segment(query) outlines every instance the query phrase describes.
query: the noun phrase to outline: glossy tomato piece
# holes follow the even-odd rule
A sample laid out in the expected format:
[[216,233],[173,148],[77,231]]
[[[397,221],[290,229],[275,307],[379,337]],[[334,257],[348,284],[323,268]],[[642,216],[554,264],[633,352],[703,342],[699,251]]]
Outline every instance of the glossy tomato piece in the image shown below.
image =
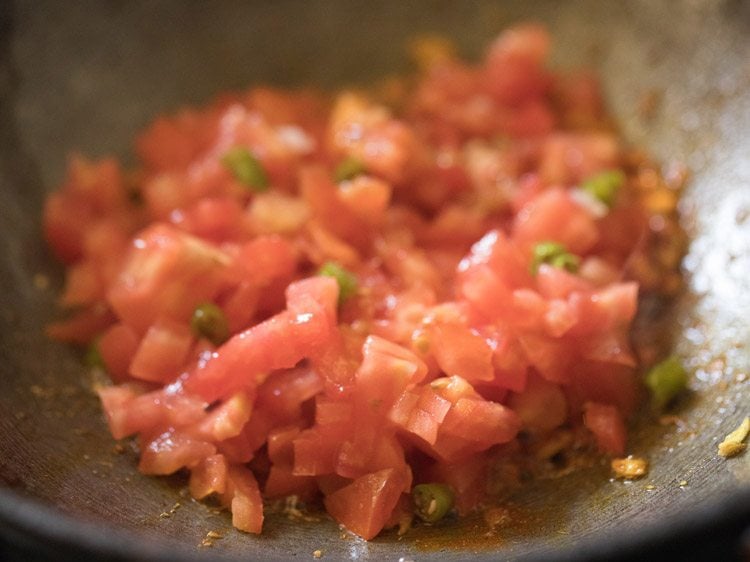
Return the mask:
[[327,496],[324,501],[327,511],[341,524],[354,533],[366,540],[373,538],[381,531],[389,519],[399,500],[408,477],[402,472],[392,467],[359,477],[351,483]]
[[625,453],[626,435],[626,428],[621,414],[616,407],[604,404],[593,402],[589,402],[585,404],[583,409],[584,413],[583,418],[585,427],[591,431],[599,447],[603,452],[615,455],[622,455]]
[[141,232],[134,240],[124,267],[118,279],[108,292],[108,301],[122,322],[142,334],[160,316],[167,316],[179,321],[187,322],[198,304],[212,300],[224,284],[224,272],[229,263],[229,257],[215,246],[165,224],[156,224]]
[[209,360],[199,365],[190,375],[185,384],[186,390],[199,394],[209,402],[242,388],[255,388],[267,378],[269,371],[291,368],[304,358],[313,355],[330,339],[335,326],[336,311],[335,306],[338,290],[335,280],[329,277],[316,277],[291,284],[287,290],[287,310],[233,337],[216,351]]
[[212,494],[223,494],[226,488],[227,470],[228,466],[225,456],[220,454],[214,454],[205,458],[191,469],[189,484],[189,489],[192,497],[196,499],[202,499]]

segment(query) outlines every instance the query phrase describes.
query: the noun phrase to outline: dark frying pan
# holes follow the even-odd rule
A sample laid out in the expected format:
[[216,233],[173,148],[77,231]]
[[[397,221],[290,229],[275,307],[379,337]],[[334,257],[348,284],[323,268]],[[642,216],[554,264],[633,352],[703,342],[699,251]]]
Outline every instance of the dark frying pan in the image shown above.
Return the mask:
[[[532,2],[436,1],[379,3],[357,0],[245,2],[58,2],[47,0],[0,7],[0,299],[0,534],[19,559],[31,557],[170,560],[311,558],[318,548],[325,559],[420,560],[523,558],[568,559],[634,557],[647,553],[682,559],[737,557],[742,529],[750,524],[750,457],[723,460],[716,455],[716,443],[750,413],[750,98],[750,3],[736,0]],[[685,220],[693,240],[685,263],[690,289],[672,310],[659,310],[653,319],[671,331],[674,350],[690,367],[692,393],[677,406],[684,427],[642,423],[631,449],[651,458],[649,478],[629,484],[609,481],[606,466],[596,466],[558,480],[539,482],[512,499],[514,522],[492,539],[470,521],[455,531],[444,528],[400,539],[387,535],[369,543],[341,536],[332,521],[296,522],[274,517],[261,538],[234,532],[227,517],[181,495],[181,481],[139,476],[132,450],[116,455],[77,352],[46,340],[41,328],[51,318],[61,272],[46,252],[40,238],[39,217],[44,194],[62,180],[66,155],[72,148],[96,156],[113,153],[126,157],[133,134],[157,113],[205,100],[218,91],[257,83],[333,85],[366,81],[406,67],[403,45],[412,34],[428,31],[451,36],[466,55],[474,55],[498,30],[514,21],[532,19],[547,23],[555,36],[555,63],[562,66],[594,65],[602,72],[608,97],[627,137],[667,161],[678,159],[695,172],[684,200]],[[637,105],[644,95],[661,99],[651,120],[640,117]],[[197,548],[210,529],[225,535],[210,548]],[[39,273],[53,280],[46,288]]]

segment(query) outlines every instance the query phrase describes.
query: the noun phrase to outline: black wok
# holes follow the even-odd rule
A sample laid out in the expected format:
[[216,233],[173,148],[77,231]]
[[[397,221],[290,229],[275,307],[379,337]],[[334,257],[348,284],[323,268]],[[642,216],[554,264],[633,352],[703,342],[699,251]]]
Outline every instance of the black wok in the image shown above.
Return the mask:
[[[750,3],[737,0],[529,2],[377,2],[340,0],[256,2],[115,2],[42,0],[0,5],[0,323],[0,529],[6,556],[28,557],[170,560],[311,558],[318,548],[325,559],[432,560],[519,558],[568,559],[638,557],[645,553],[678,559],[717,559],[739,556],[742,529],[750,524],[750,457],[723,460],[716,455],[716,443],[750,413],[750,80]],[[685,263],[689,288],[674,307],[657,311],[653,319],[672,334],[673,349],[691,369],[691,393],[676,406],[684,427],[642,421],[630,448],[652,460],[649,478],[628,484],[610,481],[606,465],[595,466],[561,479],[536,483],[511,500],[519,519],[490,540],[470,522],[454,533],[441,529],[401,539],[388,535],[368,543],[341,534],[331,521],[293,523],[283,518],[270,519],[261,538],[232,531],[228,517],[182,495],[180,480],[141,477],[135,469],[135,452],[116,455],[78,352],[47,340],[42,327],[53,315],[61,274],[41,242],[39,219],[43,196],[63,178],[66,155],[73,149],[95,156],[113,153],[127,158],[132,135],[156,114],[208,99],[214,93],[255,83],[336,85],[370,80],[406,68],[403,45],[416,32],[436,32],[453,38],[465,55],[477,55],[482,45],[510,22],[531,19],[547,23],[555,38],[555,65],[593,65],[601,71],[608,97],[629,141],[646,147],[664,161],[683,160],[694,172],[682,206],[692,242]],[[657,94],[660,101],[651,120],[639,115],[639,99]],[[210,529],[225,535],[210,548],[197,547]]]

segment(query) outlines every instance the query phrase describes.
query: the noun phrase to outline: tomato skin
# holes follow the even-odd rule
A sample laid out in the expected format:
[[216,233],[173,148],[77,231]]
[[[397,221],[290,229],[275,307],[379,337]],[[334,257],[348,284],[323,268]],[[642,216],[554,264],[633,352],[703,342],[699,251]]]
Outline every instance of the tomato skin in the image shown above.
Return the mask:
[[404,473],[393,468],[388,468],[359,477],[344,487],[326,496],[324,501],[327,511],[341,524],[354,533],[366,540],[372,539],[382,530],[399,501],[407,477]]

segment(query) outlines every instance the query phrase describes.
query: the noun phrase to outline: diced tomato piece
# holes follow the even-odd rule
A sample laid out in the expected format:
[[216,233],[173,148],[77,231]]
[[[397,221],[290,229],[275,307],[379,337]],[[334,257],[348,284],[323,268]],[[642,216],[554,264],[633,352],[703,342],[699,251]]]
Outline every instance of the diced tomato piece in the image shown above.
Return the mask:
[[613,134],[597,132],[565,133],[555,133],[545,138],[539,165],[539,172],[544,182],[548,185],[568,186],[577,184],[598,172],[618,167],[619,146]]
[[313,215],[325,229],[329,231],[336,237],[360,249],[367,248],[370,244],[367,225],[362,223],[360,219],[340,198],[337,187],[330,176],[329,172],[321,167],[306,167],[300,173],[300,192],[304,200],[308,205]]
[[376,336],[369,336],[363,345],[363,361],[356,375],[355,403],[358,410],[358,416],[366,416],[370,419],[373,414],[385,415],[396,400],[407,387],[421,381],[427,373],[427,367],[417,356],[405,348]]
[[[230,463],[239,464],[249,463],[255,456],[256,451],[258,447],[256,440],[250,441],[250,427],[248,422],[238,436],[228,438],[222,441],[217,444],[218,451],[225,456]],[[267,431],[268,427],[262,427],[263,430]]]
[[241,227],[243,212],[239,202],[228,196],[222,197],[209,197],[199,200],[181,213],[181,219],[176,225],[192,234],[204,239],[219,242],[237,237],[241,234]]
[[328,512],[340,523],[354,533],[366,540],[373,538],[381,531],[390,517],[399,500],[407,478],[404,473],[396,469],[389,468],[359,477],[348,485],[332,493],[325,498],[325,505]]
[[139,471],[145,474],[162,475],[172,474],[183,467],[192,467],[197,465],[207,457],[216,454],[216,447],[208,442],[196,440],[181,432],[171,429],[151,439],[142,440],[140,461],[138,467]]
[[546,264],[541,264],[538,269],[536,276],[536,287],[539,293],[544,297],[548,299],[564,299],[574,292],[590,292],[593,288],[591,283],[579,276],[569,272],[562,268],[556,267]]
[[127,378],[129,373],[129,367],[139,345],[139,340],[137,334],[130,328],[123,324],[119,323],[112,326],[103,333],[98,342],[98,348],[107,371],[111,378],[116,382],[121,382]]
[[362,162],[367,170],[381,176],[387,180],[397,184],[403,182],[408,176],[413,166],[418,146],[413,131],[403,123],[389,116],[386,108],[369,103],[365,98],[353,93],[344,93],[338,97],[331,115],[328,135],[333,149],[337,152],[353,157]]
[[243,390],[236,393],[222,403],[215,407],[209,412],[204,420],[200,422],[200,434],[213,441],[222,441],[239,435],[251,416],[253,409],[253,396]]
[[215,111],[201,112],[193,110],[183,110],[172,118],[160,117],[136,140],[136,149],[139,156],[147,165],[155,169],[184,168],[201,152],[205,150],[215,135],[218,119]]
[[318,488],[315,479],[310,476],[301,476],[294,474],[293,466],[284,464],[280,465],[274,464],[271,467],[265,483],[264,491],[264,495],[269,498],[273,498],[286,497],[294,495],[303,500],[308,500],[314,498]]
[[101,388],[98,393],[104,409],[111,432],[117,440],[151,428],[184,427],[196,422],[204,417],[206,404],[198,399],[180,392],[173,392],[163,389],[144,393],[143,387],[129,383]]
[[588,401],[616,405],[624,417],[631,415],[642,396],[643,389],[634,368],[626,365],[593,361],[580,361],[576,368],[575,376],[570,386],[566,389],[571,407],[579,410],[584,403]]
[[515,413],[503,405],[481,399],[461,398],[449,410],[441,426],[441,432],[466,439],[468,441],[475,441],[481,444],[495,444],[507,442],[515,437],[520,428],[520,421]]
[[341,401],[328,399],[319,395],[316,399],[316,405],[315,422],[319,425],[347,424],[353,419],[354,405],[348,401]]
[[617,408],[613,406],[593,402],[589,402],[584,405],[584,424],[593,434],[600,449],[604,452],[614,455],[621,455],[625,453],[626,429],[622,416]]
[[235,259],[244,279],[258,286],[265,286],[276,278],[290,279],[295,271],[297,258],[295,250],[291,243],[278,235],[262,235],[255,238],[241,247],[239,253]]
[[342,182],[339,186],[339,199],[361,220],[372,226],[381,224],[391,196],[391,186],[383,180],[367,175],[360,175],[349,181]]
[[229,262],[229,257],[217,248],[195,237],[164,224],[157,224],[143,231],[134,241],[129,257],[118,280],[109,291],[108,298],[110,305],[125,324],[142,333],[162,314],[178,320],[187,321],[198,304],[212,300],[222,286],[224,271]]
[[592,292],[580,293],[571,297],[571,303],[576,309],[576,313],[579,319],[572,333],[576,335],[582,335],[601,334],[612,330],[627,329],[635,316],[638,298],[638,286],[634,281],[624,283],[614,283],[602,289]]
[[262,498],[258,484],[252,472],[246,468],[239,466],[229,466],[227,473],[227,481],[226,490],[222,498],[224,504],[229,505],[232,515],[232,523],[235,528],[246,532],[258,534],[261,532],[264,519]]
[[90,260],[84,260],[70,266],[66,271],[65,286],[59,302],[64,306],[69,307],[90,305],[100,301],[104,300],[105,285],[98,267],[96,263]]
[[259,405],[272,413],[275,419],[280,422],[292,422],[301,415],[301,405],[312,398],[323,390],[324,384],[322,378],[313,370],[306,368],[299,368],[292,370],[272,373],[259,388],[257,401]]
[[193,343],[193,336],[190,329],[187,325],[165,318],[160,318],[148,329],[140,342],[128,370],[132,376],[142,380],[165,383],[174,379],[182,370],[189,355],[190,349]]
[[503,32],[490,47],[486,57],[486,74],[488,81],[488,88],[503,104],[516,105],[522,100],[542,95],[548,86],[549,80],[543,66],[549,50],[550,38],[544,27],[534,25],[516,26]]
[[212,358],[192,372],[185,385],[188,390],[199,394],[209,402],[243,387],[254,388],[266,379],[269,371],[293,367],[301,360],[312,355],[328,341],[334,328],[335,306],[338,290],[335,280],[329,277],[317,277],[290,284],[287,292],[289,309],[233,337],[218,349]]
[[268,434],[268,455],[271,462],[275,464],[287,464],[291,466],[294,461],[294,440],[300,433],[300,426],[292,425],[275,428]]
[[495,377],[491,383],[501,388],[511,390],[515,392],[522,392],[526,385],[528,366],[528,361],[518,341],[509,331],[496,328],[489,330],[485,329],[486,334],[493,347],[493,356],[492,360],[495,371]]
[[455,323],[441,323],[432,327],[430,334],[432,339],[431,346],[436,360],[442,371],[448,376],[457,375],[471,382],[484,381],[491,381],[494,377],[494,370],[492,364],[492,350],[485,340],[479,334],[465,326]]
[[477,507],[486,496],[486,486],[488,471],[488,458],[481,453],[468,456],[456,462],[438,462],[427,470],[424,476],[432,482],[441,482],[449,485],[455,493],[456,508],[460,515],[467,515]]
[[303,431],[294,441],[294,474],[301,476],[317,476],[335,473],[336,464],[339,451],[339,444],[350,435],[350,426],[343,424],[320,426]]
[[48,336],[56,340],[79,344],[87,344],[97,335],[115,322],[115,318],[110,310],[101,303],[99,303],[75,313],[69,318],[48,324],[45,331]]
[[520,393],[514,393],[509,397],[508,405],[520,418],[524,429],[531,432],[545,432],[554,429],[567,421],[568,411],[567,401],[564,393],[558,385],[549,382],[537,376],[531,376],[524,391]]
[[191,469],[189,484],[189,489],[192,497],[196,499],[202,499],[212,494],[223,494],[226,488],[227,468],[227,462],[225,456],[220,454],[215,454],[205,458]]
[[405,431],[421,439],[429,445],[435,444],[440,426],[451,407],[451,403],[436,393],[431,386],[426,385],[418,391],[410,390],[404,392],[388,414],[390,420]]
[[596,244],[599,236],[595,221],[588,211],[574,201],[566,191],[557,188],[546,191],[531,200],[516,216],[513,227],[513,239],[529,252],[527,263],[531,263],[531,252],[534,245],[541,242],[550,241],[561,243],[571,252],[578,255],[584,254]]
[[553,383],[568,384],[571,378],[571,370],[575,362],[575,357],[571,353],[571,343],[564,339],[553,339],[547,336],[530,334],[519,335],[519,341],[530,363],[544,378]]
[[221,300],[221,307],[225,314],[227,321],[230,333],[234,333],[247,329],[255,316],[261,299],[261,291],[255,284],[248,282],[240,282],[231,292],[227,297]]

